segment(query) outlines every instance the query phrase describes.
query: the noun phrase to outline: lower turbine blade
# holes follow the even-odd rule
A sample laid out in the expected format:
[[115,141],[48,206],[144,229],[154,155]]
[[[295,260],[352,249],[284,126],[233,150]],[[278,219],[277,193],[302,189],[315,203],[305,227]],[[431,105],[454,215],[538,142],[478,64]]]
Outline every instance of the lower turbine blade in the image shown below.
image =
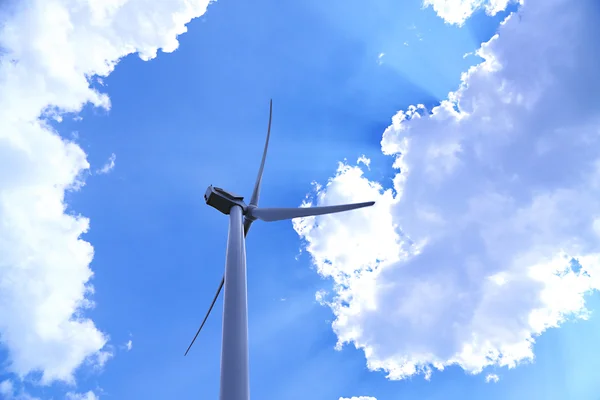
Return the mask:
[[199,334],[206,322],[210,314],[223,287],[225,278],[223,275],[223,277],[218,288],[213,300],[210,306],[206,315],[194,337],[187,349],[184,355],[185,356],[186,356],[194,343]]
[[[206,322],[224,285],[225,276],[224,274],[222,279],[212,302],[204,319],[190,344],[185,353],[187,355],[199,334]],[[246,237],[252,223],[253,222],[249,220],[244,220],[244,237]]]
[[335,213],[357,209],[374,205],[376,203],[372,201],[371,202],[367,202],[351,204],[319,207],[286,208],[256,208],[251,210],[252,217],[268,222],[274,221],[287,220],[302,217],[315,216]]

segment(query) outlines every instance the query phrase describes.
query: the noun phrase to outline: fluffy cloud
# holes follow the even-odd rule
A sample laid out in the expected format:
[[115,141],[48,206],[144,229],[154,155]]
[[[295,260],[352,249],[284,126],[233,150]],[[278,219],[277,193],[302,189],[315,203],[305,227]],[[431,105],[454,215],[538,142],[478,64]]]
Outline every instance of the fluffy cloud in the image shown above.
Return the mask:
[[66,394],[66,399],[69,400],[99,400],[99,398],[94,392],[90,391],[89,391],[85,393],[76,393],[70,392]]
[[382,137],[382,151],[395,158],[396,174],[391,191],[365,179],[359,167],[342,164],[327,186],[315,188],[314,203],[323,204],[371,199],[378,201],[375,207],[350,213],[303,219],[294,224],[321,275],[331,278],[335,286],[331,295],[317,294],[321,301],[330,305],[335,315],[333,326],[340,346],[349,342],[364,351],[369,369],[386,371],[390,379],[400,379],[421,373],[428,377],[433,370],[456,364],[473,374],[491,365],[512,367],[534,359],[533,347],[537,336],[569,319],[586,318],[585,295],[600,287],[600,256],[597,245],[600,238],[600,132],[600,82],[595,66],[600,58],[600,47],[587,44],[600,34],[597,23],[598,9],[593,1],[529,0],[499,28],[499,33],[477,51],[485,61],[463,74],[461,87],[430,112],[417,105],[397,114]]
[[495,383],[499,382],[499,376],[495,374],[488,374],[485,379],[486,383]]
[[9,379],[4,381],[0,382],[0,393],[2,400],[40,400],[39,398],[33,397],[21,390],[20,391],[15,389],[13,384]]
[[367,396],[359,396],[361,397],[356,397],[346,398],[340,397],[339,400],[377,400],[376,398]]
[[477,10],[483,8],[488,15],[494,15],[501,11],[505,10],[507,6],[510,2],[520,3],[524,0],[424,0],[423,2],[424,6],[431,6],[438,15],[448,23],[453,24],[461,25]]
[[107,174],[113,170],[115,166],[116,156],[116,154],[112,153],[107,162],[99,169],[97,171],[98,174]]
[[104,349],[108,338],[82,313],[93,304],[89,297],[93,292],[90,280],[93,274],[89,266],[93,256],[93,247],[80,237],[88,230],[89,220],[67,210],[64,200],[65,191],[79,189],[83,184],[80,176],[89,166],[84,151],[76,144],[61,137],[47,122],[48,117],[59,121],[65,112],[78,112],[86,104],[109,109],[109,98],[91,87],[91,77],[109,75],[121,57],[136,52],[145,60],[155,57],[159,48],[166,52],[174,51],[178,46],[177,35],[186,32],[185,23],[205,12],[209,0],[148,1],[144,0],[25,0],[5,3],[0,9],[0,196],[0,337],[9,354],[8,369],[22,377],[35,371],[42,373],[41,383],[60,380],[72,383],[74,370],[86,359],[98,365],[110,357]]

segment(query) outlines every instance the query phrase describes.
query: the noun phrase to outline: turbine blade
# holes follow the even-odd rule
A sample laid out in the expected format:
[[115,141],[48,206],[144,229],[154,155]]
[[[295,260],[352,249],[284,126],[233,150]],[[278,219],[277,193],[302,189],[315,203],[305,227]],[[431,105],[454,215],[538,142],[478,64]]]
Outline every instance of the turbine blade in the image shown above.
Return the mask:
[[244,218],[244,224],[243,222],[244,232],[244,236],[245,238],[247,234],[253,221],[247,218]]
[[184,355],[185,356],[186,356],[194,343],[199,334],[206,322],[215,304],[222,289],[224,285],[225,276],[223,276],[219,286],[211,304],[202,322],[193,339],[187,349]]
[[267,153],[269,143],[271,127],[272,115],[272,98],[270,101],[270,107],[268,127],[267,135],[265,143],[263,152],[262,159],[257,177],[254,188],[249,205],[258,206],[258,201],[259,201],[261,185],[263,172]]
[[[213,300],[204,319],[201,324],[185,353],[187,355],[203,327],[208,318],[224,285],[225,278],[225,274],[224,274],[221,281]],[[250,226],[252,221],[244,220],[244,239],[248,233]]]
[[287,208],[257,208],[251,210],[252,217],[268,222],[293,219],[295,218],[313,216],[336,213],[371,206],[376,203],[372,201],[368,202],[350,204],[319,207]]

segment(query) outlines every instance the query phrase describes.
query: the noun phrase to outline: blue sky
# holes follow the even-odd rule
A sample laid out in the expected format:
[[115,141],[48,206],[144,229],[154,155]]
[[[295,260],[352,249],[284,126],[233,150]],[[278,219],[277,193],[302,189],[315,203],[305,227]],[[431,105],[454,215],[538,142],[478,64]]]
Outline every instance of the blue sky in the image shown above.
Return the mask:
[[[462,74],[483,59],[472,54],[498,31],[501,20],[521,6],[512,3],[493,17],[478,9],[460,26],[420,0],[365,2],[349,1],[286,3],[266,0],[250,3],[234,0],[211,3],[204,14],[188,23],[177,49],[146,62],[133,53],[123,57],[113,71],[84,66],[73,71],[89,69],[103,78],[90,77],[89,86],[110,97],[110,111],[96,106],[103,102],[84,97],[68,102],[58,88],[38,110],[14,114],[25,121],[48,105],[57,105],[63,120],[48,122],[64,140],[72,140],[84,151],[91,168],[75,167],[85,186],[65,192],[66,214],[89,217],[90,229],[81,237],[95,248],[91,264],[94,307],[82,311],[109,340],[76,368],[71,385],[58,379],[40,384],[44,369],[14,367],[20,348],[13,340],[15,318],[0,320],[4,366],[0,379],[14,386],[14,393],[0,392],[8,399],[26,398],[25,392],[40,399],[81,398],[133,399],[218,398],[222,301],[218,304],[188,357],[182,357],[210,302],[223,272],[228,219],[205,205],[202,196],[209,183],[249,196],[255,179],[266,129],[269,98],[274,100],[272,139],[263,181],[262,206],[298,206],[311,190],[313,181],[325,184],[335,176],[340,160],[353,167],[362,154],[370,159],[370,167],[362,167],[363,178],[393,192],[391,220],[402,214],[395,157],[382,154],[382,135],[396,113],[418,103],[431,110],[460,87]],[[545,329],[534,345],[535,361],[516,358],[520,365],[510,369],[496,362],[472,376],[466,361],[433,372],[429,381],[420,372],[401,380],[388,380],[384,371],[369,371],[363,350],[347,343],[340,351],[333,349],[343,329],[332,331],[332,321],[340,316],[314,299],[319,290],[332,292],[332,278],[323,273],[318,260],[334,258],[316,227],[300,237],[290,222],[255,224],[247,242],[251,384],[253,399],[320,400],[370,396],[378,400],[415,399],[592,399],[599,390],[596,334],[600,326],[593,311],[599,305],[596,291],[586,295],[589,321],[557,322],[560,328]],[[20,30],[3,29],[0,44],[11,57],[36,72],[39,46],[19,44]],[[43,17],[41,2],[31,1],[2,11],[8,28]],[[382,325],[387,341],[404,341],[396,322]],[[350,191],[359,189],[334,185],[320,192],[320,201]],[[134,48],[160,47],[169,42],[147,38],[132,39]],[[11,90],[8,56],[4,56],[0,84]],[[7,123],[10,139],[21,135],[16,124],[7,112],[0,115]],[[79,19],[70,1],[55,1],[51,4]],[[48,51],[67,64],[59,38]],[[380,349],[388,342],[358,338],[354,342]],[[25,89],[22,100],[0,96],[0,104],[26,104]],[[113,355],[100,368],[96,358],[100,349]],[[114,153],[115,167],[106,173],[97,173]],[[544,4],[531,1],[531,15],[543,14]],[[582,308],[560,310],[568,318],[575,319]],[[18,258],[0,258],[0,265],[21,265]],[[500,317],[497,327],[512,327],[510,317]],[[123,24],[117,24],[106,40],[115,40]],[[497,374],[499,382],[485,382],[488,374]],[[512,43],[507,52],[518,53],[518,44]],[[160,24],[161,7],[151,22]],[[408,219],[402,229],[419,224]],[[125,54],[126,38],[117,49]],[[32,35],[44,36],[44,25]],[[0,217],[12,209],[0,206]],[[12,152],[9,142],[0,155]],[[580,7],[594,8],[590,0]],[[39,71],[53,64],[40,63]],[[560,6],[552,4],[548,16]],[[419,187],[429,187],[424,177]],[[34,372],[19,378],[20,372]]]

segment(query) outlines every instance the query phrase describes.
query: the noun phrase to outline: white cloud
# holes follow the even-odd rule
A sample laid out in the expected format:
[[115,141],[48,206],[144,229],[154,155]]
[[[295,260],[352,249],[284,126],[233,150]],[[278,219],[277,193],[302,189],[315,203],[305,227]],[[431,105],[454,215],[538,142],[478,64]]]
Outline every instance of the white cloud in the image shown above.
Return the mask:
[[9,379],[4,381],[0,382],[0,393],[2,400],[40,400],[40,399],[32,396],[22,390],[19,391],[14,388],[14,384]]
[[7,380],[0,382],[0,392],[3,396],[7,396],[12,395],[12,394],[14,390],[12,382],[10,380]]
[[498,375],[494,374],[488,374],[485,379],[486,383],[491,383],[489,382],[496,383],[500,380],[498,379],[500,379]]
[[116,156],[116,154],[112,153],[108,160],[103,166],[103,167],[98,170],[97,171],[98,174],[106,174],[113,170],[115,166]]
[[397,114],[381,139],[383,153],[395,156],[395,167],[400,170],[394,179],[395,194],[366,179],[359,168],[343,164],[329,183],[315,191],[318,205],[350,201],[377,200],[375,207],[354,212],[294,221],[294,227],[303,239],[320,274],[333,279],[334,290],[327,300],[335,315],[333,326],[340,345],[350,342],[364,351],[369,369],[386,371],[390,379],[400,379],[420,373],[428,377],[432,370],[455,364],[474,374],[489,366],[514,366],[534,359],[533,346],[538,335],[573,318],[588,318],[584,295],[600,287],[600,255],[597,248],[600,211],[600,102],[600,83],[595,66],[600,58],[600,47],[592,45],[592,38],[600,36],[593,2],[570,2],[566,0],[529,0],[515,16],[502,25],[498,34],[477,52],[486,61],[465,73],[461,87],[430,114],[418,106]]
[[339,400],[377,400],[376,398],[367,396],[360,396],[358,397],[345,398],[341,397],[340,396]]
[[133,345],[132,340],[129,340],[126,344],[125,346],[128,352],[129,351],[131,350]]
[[362,155],[358,158],[357,163],[358,164],[362,163],[363,164],[369,169],[370,169],[370,164],[371,160],[364,155]]
[[99,398],[94,392],[90,391],[89,391],[85,393],[80,393],[68,392],[66,395],[66,400],[99,400]]
[[483,8],[487,14],[492,16],[506,9],[507,5],[511,2],[522,3],[524,0],[423,0],[424,7],[431,6],[436,13],[449,24],[461,25],[476,11]]
[[60,137],[42,117],[59,119],[64,112],[77,112],[87,103],[108,109],[111,105],[108,96],[90,88],[90,76],[108,76],[120,58],[136,51],[146,60],[155,57],[159,48],[166,52],[174,51],[178,46],[177,35],[185,32],[187,22],[205,12],[209,0],[188,1],[106,0],[25,0],[14,3],[0,15],[0,125],[0,261],[0,335],[2,344],[9,351],[8,370],[22,376],[37,371],[42,373],[41,383],[59,380],[73,383],[73,371],[87,359],[100,364],[110,356],[103,351],[107,338],[83,312],[94,304],[89,297],[93,292],[90,280],[93,274],[89,267],[93,254],[93,247],[80,237],[88,230],[89,220],[66,209],[64,198],[65,191],[79,189],[83,184],[79,176],[89,167],[84,151],[76,144]]
[[87,360],[88,362],[95,370],[100,371],[104,368],[107,362],[115,356],[114,345],[106,344],[103,349],[103,351],[97,352],[90,356]]

